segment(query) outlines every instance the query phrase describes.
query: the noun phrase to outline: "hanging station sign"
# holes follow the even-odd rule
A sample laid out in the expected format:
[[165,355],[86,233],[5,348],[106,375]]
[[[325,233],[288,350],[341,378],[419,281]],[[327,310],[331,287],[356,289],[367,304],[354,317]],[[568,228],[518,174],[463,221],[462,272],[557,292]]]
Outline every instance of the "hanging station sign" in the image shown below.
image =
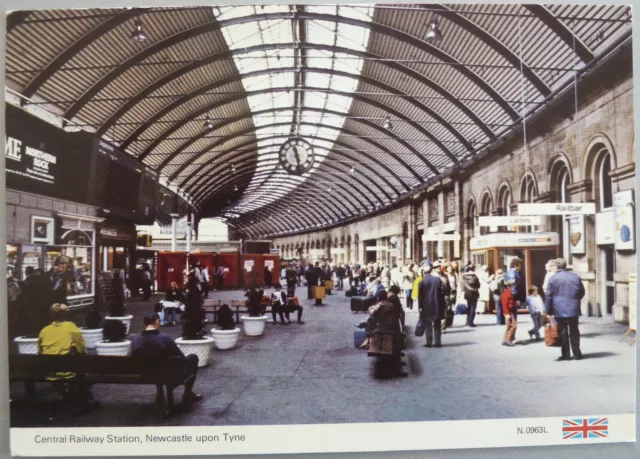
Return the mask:
[[584,215],[571,215],[569,218],[569,236],[571,253],[575,255],[584,255],[586,252],[586,245],[585,222]]
[[522,216],[549,215],[595,214],[596,210],[595,203],[520,203],[518,206],[518,214]]
[[425,241],[460,241],[462,235],[458,234],[441,234],[437,233],[435,234],[426,234],[422,236],[422,240]]
[[625,190],[614,194],[614,201],[615,233],[615,249],[621,251],[635,251],[635,235],[634,212],[634,195],[633,190]]
[[496,227],[503,226],[507,227],[518,226],[536,226],[541,225],[541,216],[480,216],[478,219],[478,225],[482,227]]

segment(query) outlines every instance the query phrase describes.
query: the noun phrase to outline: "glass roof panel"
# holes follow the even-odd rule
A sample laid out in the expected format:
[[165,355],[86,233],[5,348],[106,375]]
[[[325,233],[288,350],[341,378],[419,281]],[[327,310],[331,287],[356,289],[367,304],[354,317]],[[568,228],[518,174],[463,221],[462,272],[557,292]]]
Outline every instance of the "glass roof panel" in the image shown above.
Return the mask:
[[[302,98],[296,97],[297,91],[277,91],[247,95],[247,102],[252,112],[258,150],[256,171],[242,198],[234,208],[241,213],[263,206],[283,197],[298,183],[304,182],[314,172],[298,176],[290,176],[277,164],[278,150],[283,141],[294,132],[301,136],[318,136],[327,140],[309,140],[317,148],[315,170],[326,157],[347,118],[333,114],[324,114],[303,110],[309,108],[321,110],[329,109],[347,114],[352,102],[351,97],[331,93],[331,89],[347,93],[357,91],[358,79],[314,72],[305,72],[305,82],[307,86],[324,90],[306,92]],[[260,91],[275,88],[293,88],[297,78],[294,72],[280,72],[279,69],[295,67],[300,50],[288,47],[294,42],[294,35],[299,24],[289,18],[248,22],[223,27],[222,31],[230,49],[236,49],[262,44],[287,44],[286,48],[239,54],[233,58],[240,74],[274,69],[272,73],[243,78],[242,83],[245,91]],[[331,46],[335,45],[365,51],[370,32],[365,28],[327,21],[306,21],[306,42]],[[358,76],[364,63],[350,55],[336,54],[330,51],[307,49],[305,53],[307,66],[311,68],[333,69]],[[256,14],[291,11],[289,5],[270,5],[266,6],[218,7],[213,9],[218,21]],[[305,7],[306,11],[334,16],[338,14],[364,21],[370,21],[374,8],[367,6],[357,6],[313,5]],[[293,114],[301,110],[300,122],[305,123],[297,127]],[[298,102],[303,103],[294,113],[293,109]],[[265,113],[255,114],[259,111],[273,111]],[[335,58],[350,57],[343,60]]]

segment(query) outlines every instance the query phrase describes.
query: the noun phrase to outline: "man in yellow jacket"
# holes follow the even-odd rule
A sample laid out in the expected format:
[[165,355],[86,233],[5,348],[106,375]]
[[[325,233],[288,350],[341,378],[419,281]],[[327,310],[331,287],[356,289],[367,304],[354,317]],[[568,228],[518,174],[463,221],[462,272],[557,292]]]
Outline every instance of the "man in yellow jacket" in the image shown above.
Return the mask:
[[[39,334],[39,355],[53,355],[86,354],[85,342],[79,329],[73,322],[66,320],[68,315],[68,308],[65,304],[55,303],[50,310],[52,322],[41,330]],[[88,411],[99,406],[93,399],[90,386],[80,381],[74,381],[75,373],[67,372],[58,372],[46,378],[52,382],[60,394],[66,399],[68,396],[64,385],[64,381],[72,381],[72,388],[76,389],[81,407],[77,410],[78,414]]]

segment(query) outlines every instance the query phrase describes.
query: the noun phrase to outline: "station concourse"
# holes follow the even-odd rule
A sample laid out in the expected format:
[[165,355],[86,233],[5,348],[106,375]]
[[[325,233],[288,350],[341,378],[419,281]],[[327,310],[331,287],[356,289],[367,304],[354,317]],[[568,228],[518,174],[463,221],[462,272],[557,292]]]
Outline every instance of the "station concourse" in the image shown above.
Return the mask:
[[[12,372],[12,426],[232,425],[382,422],[551,416],[588,412],[630,413],[634,410],[635,348],[627,344],[635,336],[636,306],[635,170],[631,8],[623,5],[436,4],[284,5],[17,11],[8,15],[6,57],[6,230],[10,363],[16,369],[39,351],[35,324],[44,314],[34,306],[54,302],[32,293],[49,288],[69,307],[69,321],[90,330],[87,312],[127,320],[126,342],[144,330],[143,318],[161,301],[194,302],[194,289],[204,289],[210,301],[240,305],[248,288],[263,286],[269,304],[275,284],[285,282],[287,266],[301,282],[290,288],[303,308],[303,324],[279,325],[268,317],[262,337],[247,336],[247,319],[232,350],[210,346],[196,377],[203,401],[166,420],[156,414],[150,386],[96,383],[93,395],[101,401],[100,416],[78,417],[51,415],[58,394],[45,384],[31,398],[24,393],[25,373]],[[353,344],[357,324],[369,314],[355,314],[338,278],[348,266],[380,281],[386,292],[398,284],[405,323],[404,378],[379,379],[372,371],[375,362]],[[534,287],[546,298],[552,267],[565,266],[581,290],[573,319],[579,320],[584,360],[555,363],[559,350],[527,336],[532,320],[523,300]],[[446,300],[456,314],[439,347],[428,350],[415,334],[419,305],[410,308],[413,283],[401,274],[440,263],[443,277],[454,260],[456,285]],[[511,276],[517,265],[521,302],[517,316],[519,343],[512,349],[500,345],[504,332],[491,282],[500,271]],[[173,339],[201,340],[221,323],[190,331],[193,306],[186,305],[176,325],[160,328]],[[481,278],[476,323],[466,317],[471,302],[463,290],[463,273],[470,265]],[[324,299],[309,298],[307,267],[317,265],[334,284]],[[539,393],[546,381],[555,389]]]

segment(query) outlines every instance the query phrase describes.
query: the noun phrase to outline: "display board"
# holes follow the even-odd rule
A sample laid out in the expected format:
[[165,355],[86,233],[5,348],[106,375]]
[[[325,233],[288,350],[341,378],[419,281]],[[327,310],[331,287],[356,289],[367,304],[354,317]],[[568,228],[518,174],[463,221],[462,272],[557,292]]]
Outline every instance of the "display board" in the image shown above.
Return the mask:
[[155,219],[158,176],[153,170],[139,163],[136,159],[107,142],[101,139],[92,139],[93,153],[91,189],[90,197],[94,205],[101,207],[103,214],[127,218],[139,224],[153,224]]
[[6,104],[6,143],[5,148],[6,182],[7,188],[78,202],[86,202],[88,193],[92,150],[81,143],[77,144],[73,142],[71,136],[60,128],[49,123],[16,107]]

